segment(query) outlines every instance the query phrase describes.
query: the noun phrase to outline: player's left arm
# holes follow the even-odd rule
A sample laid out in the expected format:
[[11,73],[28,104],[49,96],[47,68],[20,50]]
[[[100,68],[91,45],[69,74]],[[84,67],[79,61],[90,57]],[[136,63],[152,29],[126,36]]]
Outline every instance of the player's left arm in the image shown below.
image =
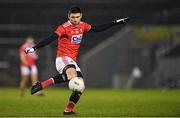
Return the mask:
[[129,21],[129,17],[125,17],[127,18],[122,18],[111,22],[99,25],[93,26],[90,27],[92,28],[88,31],[91,32],[100,32],[108,29],[116,25],[118,25],[123,24],[123,25],[127,23]]

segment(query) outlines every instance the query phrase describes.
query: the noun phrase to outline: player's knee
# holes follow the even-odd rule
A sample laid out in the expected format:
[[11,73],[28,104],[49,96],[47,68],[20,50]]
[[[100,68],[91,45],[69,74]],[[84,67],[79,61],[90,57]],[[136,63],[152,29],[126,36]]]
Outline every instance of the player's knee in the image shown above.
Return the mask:
[[73,68],[69,68],[66,72],[68,79],[69,80],[75,77],[77,77],[77,73],[75,69]]
[[63,73],[65,73],[67,76],[68,81],[69,80],[75,77],[77,77],[77,74],[75,65],[71,64],[69,65],[68,65],[64,68]]
[[63,69],[63,73],[61,74],[59,74],[53,77],[55,83],[61,83],[69,81],[70,79],[77,76],[77,71],[76,73],[75,65],[68,65]]

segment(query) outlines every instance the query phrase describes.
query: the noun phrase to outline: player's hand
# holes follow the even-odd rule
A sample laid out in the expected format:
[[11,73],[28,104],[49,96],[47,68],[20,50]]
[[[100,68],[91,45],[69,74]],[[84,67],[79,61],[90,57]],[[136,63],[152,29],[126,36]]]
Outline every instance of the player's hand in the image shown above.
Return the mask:
[[131,18],[128,17],[124,18],[118,19],[114,21],[116,25],[117,24],[124,24],[129,21],[129,19]]
[[33,48],[26,48],[25,51],[26,54],[35,52],[35,49]]

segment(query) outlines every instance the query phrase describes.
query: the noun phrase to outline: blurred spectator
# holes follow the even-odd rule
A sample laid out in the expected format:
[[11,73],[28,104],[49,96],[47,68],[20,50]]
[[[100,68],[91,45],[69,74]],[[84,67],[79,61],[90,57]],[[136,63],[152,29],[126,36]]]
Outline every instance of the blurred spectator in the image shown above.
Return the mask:
[[[26,38],[26,42],[21,46],[19,50],[20,56],[20,62],[21,60],[20,69],[21,74],[20,89],[20,96],[23,97],[24,95],[24,93],[25,87],[29,78],[31,78],[32,85],[33,85],[37,82],[38,78],[38,70],[36,65],[36,61],[38,58],[38,56],[36,52],[29,54],[27,54],[23,51],[27,48],[30,48],[35,45],[34,41],[34,37],[30,35]],[[44,93],[41,92],[37,93],[37,95],[44,95],[42,94]]]

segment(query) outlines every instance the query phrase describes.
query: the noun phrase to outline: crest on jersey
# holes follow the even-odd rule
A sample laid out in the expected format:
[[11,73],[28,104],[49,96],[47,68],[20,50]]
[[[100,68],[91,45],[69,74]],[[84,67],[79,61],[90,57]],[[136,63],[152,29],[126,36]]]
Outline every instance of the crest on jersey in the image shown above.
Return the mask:
[[72,42],[77,44],[81,43],[82,39],[82,34],[78,34],[80,35],[73,35],[72,38]]

